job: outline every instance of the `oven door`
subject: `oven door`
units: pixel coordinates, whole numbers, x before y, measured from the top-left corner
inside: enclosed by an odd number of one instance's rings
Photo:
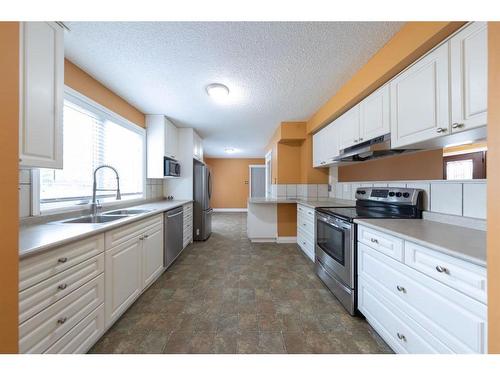
[[[315,254],[317,259],[325,269],[330,275],[346,286],[352,289],[354,288],[354,242],[353,224],[336,218],[317,213]]]

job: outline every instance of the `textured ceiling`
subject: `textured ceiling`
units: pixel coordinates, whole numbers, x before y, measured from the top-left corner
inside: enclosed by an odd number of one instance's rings
[[[400,29],[402,23],[386,22],[139,22],[68,22],[71,32],[66,34],[65,47],[66,57],[146,114],[165,114],[179,126],[194,127],[204,140],[205,154],[211,156],[227,156],[223,148],[230,147],[239,150],[231,157],[263,156],[265,145],[280,122],[306,120],[324,103],[380,48]],[[231,89],[230,101],[223,105],[215,103],[206,95],[205,86],[218,81]]]

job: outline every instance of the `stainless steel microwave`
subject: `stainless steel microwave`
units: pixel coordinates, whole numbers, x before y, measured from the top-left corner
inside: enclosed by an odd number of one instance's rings
[[[177,161],[173,159],[166,157],[164,157],[164,176],[167,177],[180,177],[181,172],[180,163]]]

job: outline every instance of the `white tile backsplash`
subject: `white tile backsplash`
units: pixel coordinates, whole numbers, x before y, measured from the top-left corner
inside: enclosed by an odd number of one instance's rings
[[[486,184],[472,183],[463,183],[463,216],[471,217],[475,218],[486,219],[487,193]]]
[[[277,184],[277,197],[280,198],[285,198],[286,196],[286,185],[284,184]]]
[[[297,187],[297,197],[299,198],[303,198],[307,197],[307,185],[305,184],[298,184]]]
[[[297,185],[293,184],[287,184],[286,187],[286,197],[289,198],[296,198],[297,196]]]
[[[363,187],[404,187],[421,189],[424,191],[423,198],[423,206],[425,211],[467,217],[486,220],[486,180],[456,181],[432,180],[421,180],[417,181],[387,181],[365,182],[333,182],[330,197],[341,199],[355,199],[356,188]]]
[[[433,183],[431,186],[431,196],[430,211],[453,215],[462,215],[462,183]]]
[[[327,198],[329,194],[328,189],[328,184],[317,184],[318,188],[317,192],[318,198]]]
[[[318,197],[318,185],[314,184],[308,184],[307,187],[307,197],[311,199],[314,199]]]

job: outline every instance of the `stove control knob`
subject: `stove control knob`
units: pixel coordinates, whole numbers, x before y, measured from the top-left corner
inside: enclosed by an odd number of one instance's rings
[[[395,195],[395,193],[391,191],[391,193],[390,191],[388,195],[391,197],[394,197]]]
[[[366,194],[366,191],[364,190],[358,190],[358,193],[362,195]]]
[[[402,193],[401,192],[397,192],[396,195],[396,197],[401,197],[402,195]]]
[[[411,195],[407,192],[406,192],[402,194],[404,195],[402,196],[405,198],[407,198]]]

